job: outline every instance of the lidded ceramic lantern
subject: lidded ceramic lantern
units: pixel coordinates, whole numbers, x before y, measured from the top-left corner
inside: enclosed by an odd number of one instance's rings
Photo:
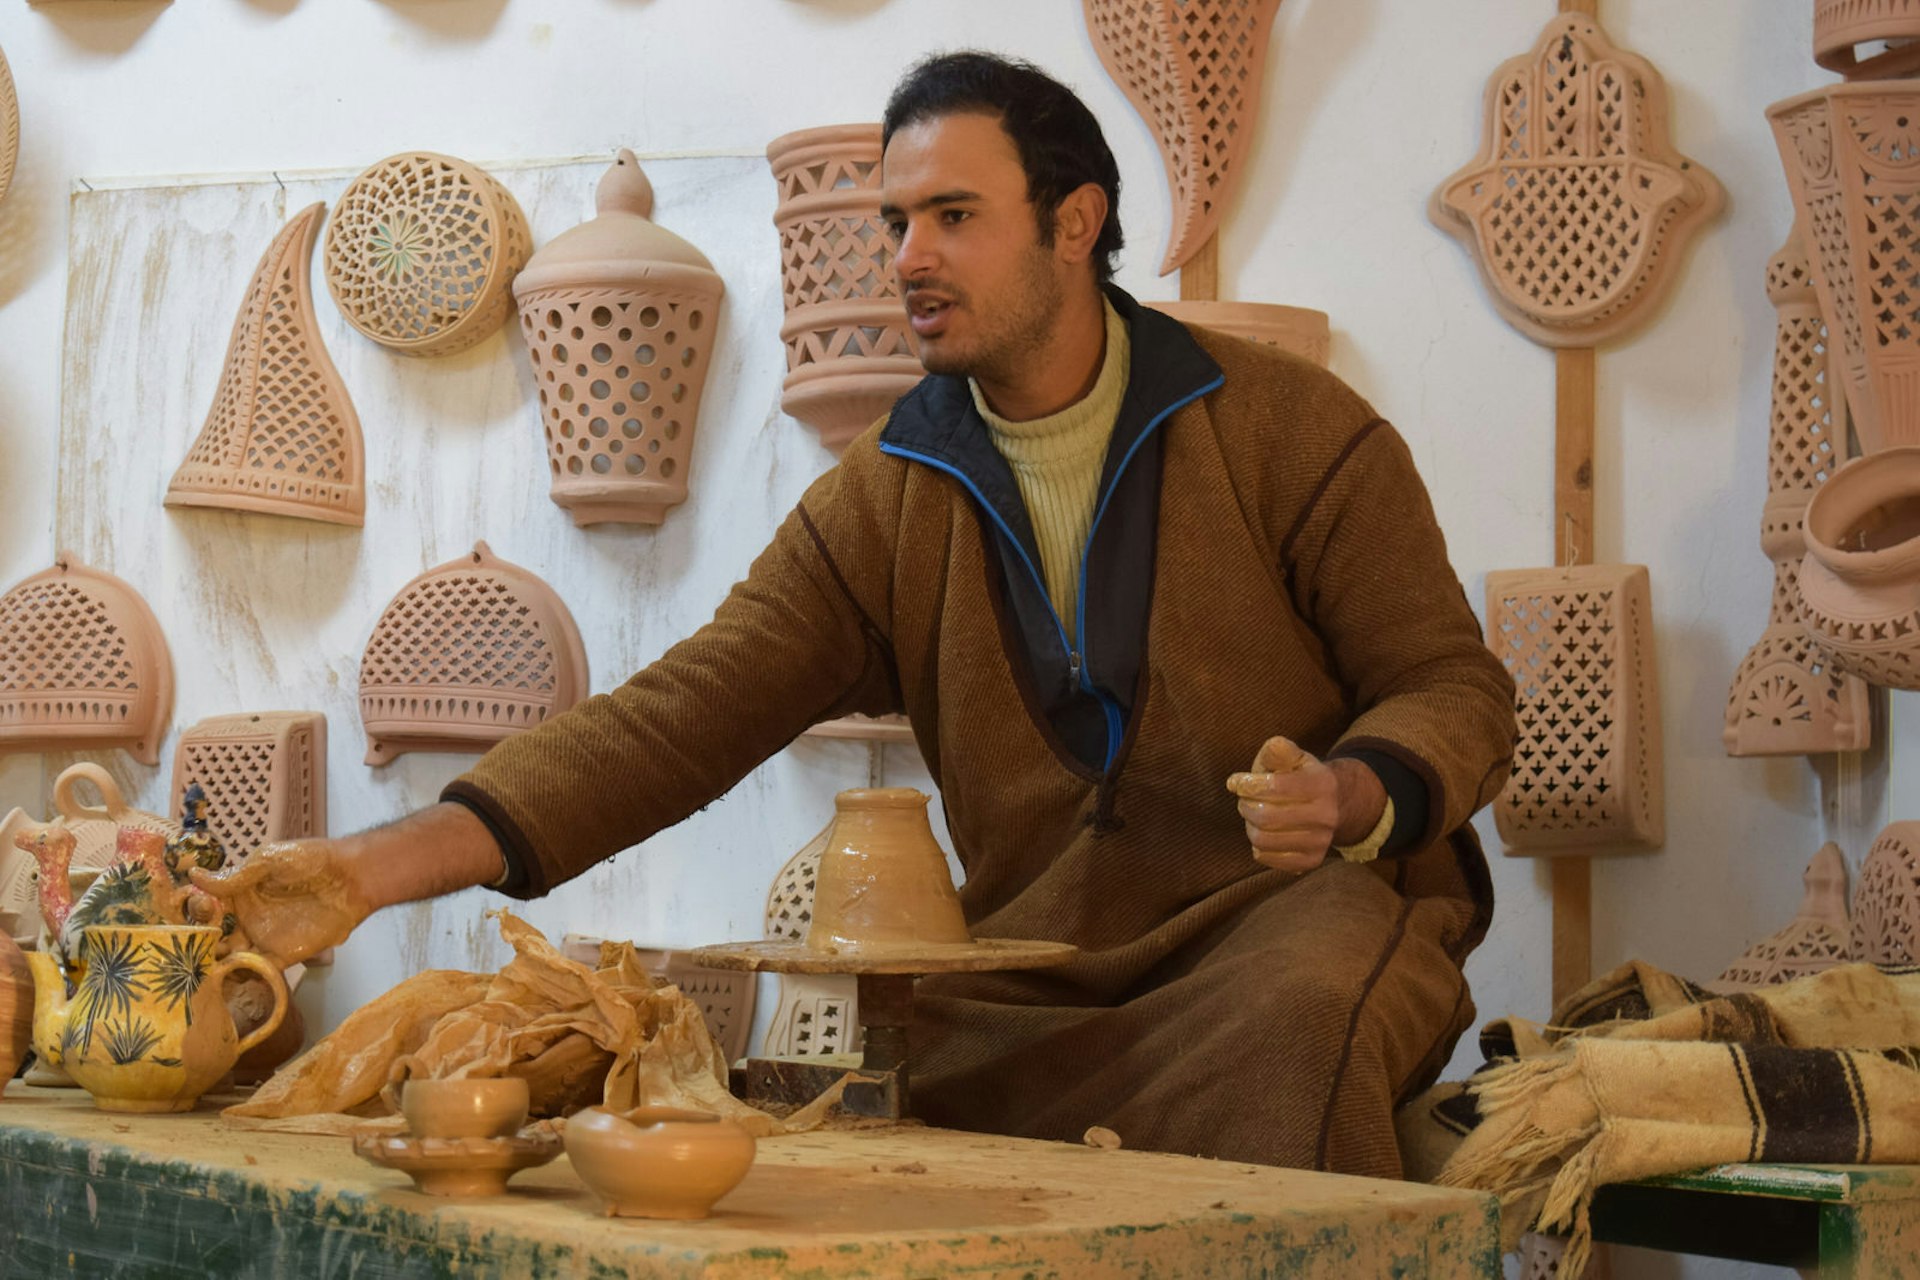
[[[836,814],[821,855],[806,942],[809,949],[836,954],[856,954],[969,944],[971,939],[944,854],[931,831],[927,811],[929,796],[909,787],[847,790],[836,795]]]
[[[63,550],[52,568],[26,578],[0,597],[0,751],[64,751],[121,747],[142,764],[158,765],[160,743],[171,717],[173,694],[171,658],[157,619],[141,596],[124,580],[87,566]]]
[[[1920,688],[1920,446],[1900,446],[1860,458],[1839,469],[1815,494],[1806,509],[1805,534],[1807,552],[1798,576],[1799,614],[1810,636],[1837,669],[1890,688]]]
[[[359,703],[369,746],[365,762],[377,766],[407,751],[477,752],[515,733],[533,727],[585,698],[588,688],[587,655],[569,610],[552,589],[531,571],[495,558],[485,542],[477,542],[472,553],[418,575],[389,602],[366,646],[360,670]]]
[[[537,252],[515,280],[514,294],[540,394],[553,501],[569,510],[576,525],[613,521],[656,524],[687,496],[687,470],[699,405],[714,348],[724,284],[706,257],[688,241],[651,221],[653,191],[631,150],[623,149],[598,186],[596,217],[560,235]]]
[[[881,125],[861,124],[804,129],[775,139],[766,150],[780,193],[774,218],[780,237],[785,318],[780,334],[788,352],[782,411],[816,429],[827,447],[837,452],[885,413],[924,376],[895,277],[892,239],[880,216]]]

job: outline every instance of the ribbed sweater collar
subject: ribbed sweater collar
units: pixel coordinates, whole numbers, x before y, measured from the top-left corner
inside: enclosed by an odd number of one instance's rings
[[[1051,415],[1024,421],[1005,420],[989,407],[976,381],[967,379],[975,407],[987,425],[993,443],[1010,465],[1018,469],[1048,468],[1092,458],[1095,469],[1104,456],[1127,386],[1130,368],[1130,343],[1127,325],[1109,301],[1103,298],[1105,325],[1105,355],[1094,386],[1084,398]]]

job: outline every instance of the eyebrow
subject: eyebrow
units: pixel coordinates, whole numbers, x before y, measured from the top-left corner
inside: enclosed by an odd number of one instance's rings
[[[915,210],[940,207],[963,203],[978,201],[982,198],[979,193],[965,190],[956,190],[932,195],[912,206]],[[903,211],[899,205],[891,203],[883,203],[880,209],[880,215],[884,219],[896,216]]]

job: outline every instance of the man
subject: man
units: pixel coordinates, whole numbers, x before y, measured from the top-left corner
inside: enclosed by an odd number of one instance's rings
[[[1064,968],[924,981],[913,1031],[917,1112],[937,1124],[1068,1139],[1103,1123],[1133,1146],[1377,1175],[1398,1174],[1391,1105],[1433,1078],[1473,1012],[1459,964],[1486,931],[1492,894],[1467,818],[1501,785],[1512,745],[1512,684],[1482,644],[1405,445],[1349,388],[1307,362],[1169,320],[1106,284],[1120,238],[1115,164],[1090,113],[1070,92],[1027,65],[961,53],[910,70],[886,110],[883,197],[908,313],[929,375],[813,485],[709,625],[622,686],[493,749],[431,809],[364,836],[284,845],[208,888],[228,896],[252,935],[293,956],[337,940],[378,906],[484,883],[533,897],[709,803],[811,723],[850,712],[906,711],[944,800],[975,934],[1073,942],[1081,956]]]

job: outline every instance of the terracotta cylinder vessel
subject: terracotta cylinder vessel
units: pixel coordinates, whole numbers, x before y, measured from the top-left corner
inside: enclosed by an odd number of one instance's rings
[[[631,150],[622,149],[597,188],[597,217],[563,234],[537,252],[513,282],[520,318],[539,388],[554,503],[568,509],[576,525],[611,522],[656,524],[688,495],[687,467],[698,409],[713,350],[723,285],[708,259],[689,242],[650,221],[653,191]]]
[[[807,946],[827,952],[867,952],[968,944],[971,940],[944,855],[933,836],[927,814],[928,796],[910,788],[848,790],[836,795],[836,816],[820,860]]]
[[[1835,667],[1876,684],[1905,689],[1920,688],[1920,446],[1902,446],[1859,459],[1840,469],[1813,497],[1807,508],[1805,530],[1808,553],[1802,563],[1798,582],[1800,616],[1814,642],[1829,655]]]

